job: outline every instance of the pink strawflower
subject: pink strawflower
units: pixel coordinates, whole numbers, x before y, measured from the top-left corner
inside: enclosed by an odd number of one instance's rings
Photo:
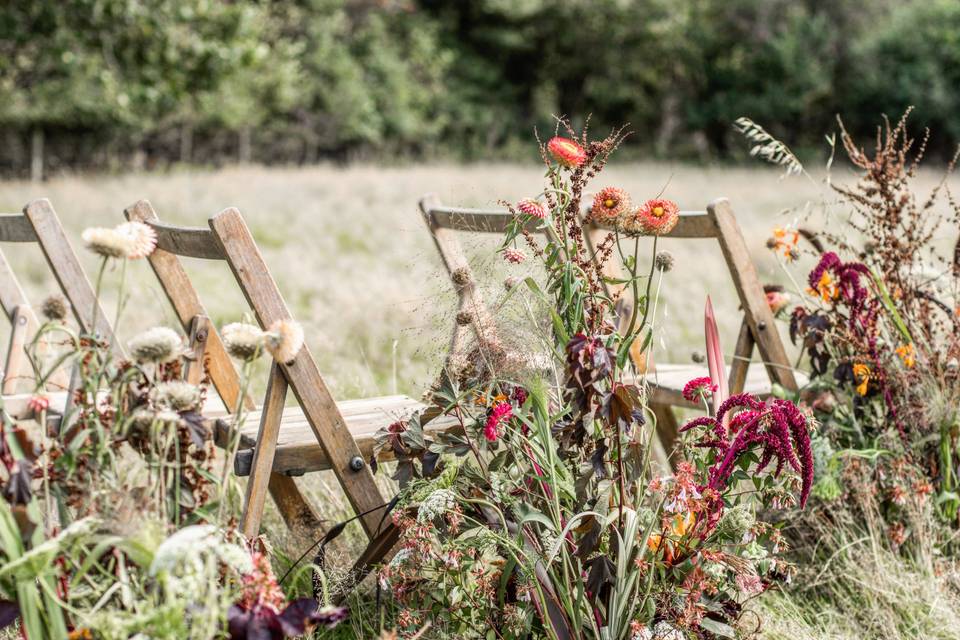
[[[567,168],[573,168],[578,167],[584,163],[586,159],[586,151],[576,142],[567,138],[559,137],[555,137],[548,141],[547,146],[548,151],[559,164]]]
[[[36,394],[31,397],[28,402],[28,408],[32,410],[33,412],[38,414],[48,409],[50,405],[50,399],[46,395]]]
[[[633,211],[624,214],[619,221],[620,228],[626,233],[641,235],[662,235],[669,234],[676,225],[679,219],[679,207],[675,202],[665,199],[651,199]]]
[[[682,391],[682,395],[687,401],[695,403],[700,401],[701,398],[705,398],[711,395],[718,390],[718,385],[712,383],[711,378],[705,376],[692,379],[685,385]]]
[[[523,253],[517,250],[508,248],[503,250],[503,256],[506,261],[512,264],[519,264],[525,261],[526,257]]]
[[[547,216],[547,211],[537,200],[527,198],[522,200],[517,203],[516,207],[518,211],[526,215],[539,219],[545,219]]]
[[[749,597],[757,595],[763,592],[765,588],[760,578],[754,574],[741,574],[736,576],[735,580],[738,588],[742,594]]]
[[[604,187],[594,198],[589,217],[591,221],[600,224],[614,224],[618,218],[627,212],[631,206],[630,196],[622,189],[615,187]]]
[[[489,411],[484,430],[484,436],[488,441],[493,442],[497,439],[500,433],[500,427],[502,423],[510,419],[512,415],[512,406],[506,402],[498,402]]]

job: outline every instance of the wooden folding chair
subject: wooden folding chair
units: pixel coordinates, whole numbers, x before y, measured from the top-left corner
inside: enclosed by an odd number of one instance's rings
[[[82,331],[89,334],[95,334],[113,344],[118,353],[123,353],[122,346],[116,343],[112,329],[96,298],[94,289],[85,274],[76,255],[52,206],[47,199],[31,201],[19,214],[0,214],[0,242],[39,244],[48,265],[63,293],[70,302],[74,315]],[[0,306],[10,319],[12,328],[4,369],[2,389],[7,410],[17,414],[31,394],[12,396],[20,386],[19,382],[31,377],[30,366],[24,349],[34,337],[39,325],[37,317],[6,258],[0,252]],[[49,394],[55,411],[62,413],[67,403],[68,392]],[[96,327],[92,326],[96,317]]]
[[[384,501],[367,462],[372,454],[375,432],[424,405],[403,395],[335,402],[308,348],[304,347],[291,363],[272,365],[263,406],[257,407],[250,397],[243,398],[249,417],[240,427],[241,447],[234,469],[240,475],[249,475],[241,530],[249,537],[258,534],[267,492],[271,494],[288,526],[295,530],[320,528],[319,518],[291,477],[309,472],[332,469],[372,542],[358,564],[376,562],[392,547],[397,535],[389,518],[384,518]],[[125,210],[126,218],[150,224],[158,234],[157,250],[148,259],[165,293],[206,364],[207,373],[228,410],[236,406],[241,391],[238,375],[184,268],[180,256],[225,261],[262,328],[291,315],[240,212],[230,207],[209,219],[209,229],[173,226],[161,222],[148,201],[140,201]],[[292,389],[299,406],[284,409],[288,386]],[[221,443],[230,423],[222,420]]]
[[[762,396],[771,394],[771,381],[791,390],[797,390],[797,381],[782,342],[757,274],[729,202],[719,198],[701,212],[683,212],[677,225],[668,237],[690,239],[714,239],[718,241],[744,311],[744,316],[730,367],[729,384],[732,393],[747,391]],[[420,210],[458,295],[459,310],[471,312],[474,321],[467,325],[455,325],[450,343],[451,355],[459,352],[470,332],[481,334],[497,331],[484,311],[487,305],[480,298],[471,269],[457,234],[462,232],[503,234],[514,218],[508,211],[469,209],[443,206],[435,196],[429,195],[420,200]],[[675,448],[679,425],[671,407],[699,408],[682,398],[682,388],[692,378],[709,375],[705,366],[693,364],[660,364],[636,363],[650,386],[650,406],[657,419],[658,435],[664,450],[671,455]],[[629,290],[619,291],[624,286],[607,283],[610,294],[620,293],[618,311],[622,331],[629,322],[633,301],[629,299]],[[589,245],[596,248],[610,231],[606,228],[590,226],[587,231]],[[604,267],[607,278],[614,282],[623,280],[623,268],[613,260],[608,260]],[[750,365],[755,345],[760,353],[763,366]],[[530,231],[544,232],[531,226]]]

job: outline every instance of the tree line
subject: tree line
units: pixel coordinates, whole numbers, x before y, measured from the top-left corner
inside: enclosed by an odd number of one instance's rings
[[[65,169],[139,169],[183,162],[220,164],[232,162],[307,163],[323,160],[517,157],[529,153],[530,130],[553,131],[552,115],[567,114],[580,124],[587,113],[598,132],[628,122],[634,132],[626,151],[635,157],[734,158],[744,150],[731,126],[738,116],[748,116],[799,150],[819,145],[840,113],[851,132],[868,136],[882,113],[897,117],[908,105],[916,105],[913,122],[933,128],[942,146],[931,151],[947,154],[960,133],[960,2],[953,0],[443,0],[33,0],[0,6],[0,173],[37,176]]]

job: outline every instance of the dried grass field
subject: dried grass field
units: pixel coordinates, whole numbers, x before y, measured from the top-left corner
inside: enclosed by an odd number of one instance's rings
[[[0,182],[0,211],[15,212],[32,198],[50,198],[90,275],[95,273],[96,260],[80,247],[80,231],[89,226],[111,226],[122,220],[124,207],[146,197],[164,220],[203,227],[208,217],[231,205],[243,212],[292,311],[305,327],[308,343],[337,398],[404,393],[418,398],[440,364],[452,322],[454,295],[417,208],[418,197],[432,191],[445,203],[474,207],[495,207],[500,198],[512,200],[536,194],[541,187],[542,170],[533,165],[425,166],[402,168],[368,166],[271,169],[248,167],[153,174],[59,177],[44,183]],[[771,229],[795,221],[805,202],[830,198],[815,180],[798,177],[780,181],[778,171],[763,169],[705,168],[663,164],[628,164],[608,167],[602,183],[623,186],[638,200],[664,193],[686,210],[703,209],[712,198],[730,198],[764,281],[784,281],[785,277],[765,243]],[[738,304],[718,247],[709,241],[665,241],[660,245],[676,257],[676,267],[667,275],[659,304],[661,329],[655,353],[660,360],[686,361],[694,349],[702,349],[702,313],[705,295],[710,292],[720,319],[723,342],[731,350],[739,323]],[[159,322],[176,327],[176,321],[146,262],[137,262],[127,275],[130,294],[119,332],[123,340]],[[194,260],[186,265],[216,325],[241,319],[246,307],[225,265]],[[36,245],[2,247],[33,301],[38,302],[57,288]],[[486,243],[464,238],[492,289],[498,288],[507,267],[492,256],[495,238]],[[333,479],[318,474],[302,479],[330,519],[344,513]],[[107,273],[107,309],[112,318],[118,272]],[[932,186],[938,178],[933,172],[921,180]]]

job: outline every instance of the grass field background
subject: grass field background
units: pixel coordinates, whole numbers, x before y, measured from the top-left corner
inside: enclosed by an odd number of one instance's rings
[[[17,212],[32,198],[50,198],[92,279],[97,260],[82,248],[80,233],[88,226],[111,226],[123,220],[123,208],[141,198],[149,199],[163,220],[204,227],[208,217],[231,205],[242,211],[294,315],[305,327],[307,341],[337,399],[397,393],[420,397],[441,363],[452,323],[454,295],[416,205],[424,193],[435,193],[445,204],[496,208],[498,200],[534,196],[541,188],[542,170],[534,165],[477,165],[389,168],[375,166],[291,168],[240,167],[214,171],[185,170],[164,174],[60,177],[41,183],[0,182],[0,211]],[[730,198],[763,280],[788,282],[765,243],[773,227],[792,223],[804,214],[803,204],[831,198],[818,177],[781,179],[774,169],[701,168],[666,164],[610,165],[594,186],[621,185],[638,201],[662,194],[677,201],[684,210],[702,210],[714,197]],[[656,359],[688,362],[693,350],[702,350],[703,305],[707,292],[714,298],[726,351],[732,350],[740,318],[735,294],[716,242],[665,240],[660,246],[674,254],[677,266],[667,275],[661,294]],[[127,287],[131,294],[119,331],[122,340],[158,323],[178,325],[145,260],[130,265]],[[191,259],[186,265],[216,325],[241,319],[247,308],[224,264]],[[6,245],[2,249],[34,302],[57,290],[37,246]],[[333,478],[324,473],[299,479],[329,519],[340,518],[346,510]],[[496,289],[509,268],[491,255],[496,240],[464,239],[491,288]],[[268,521],[276,539],[291,553],[303,547],[304,541],[285,540],[280,522],[272,513]],[[108,272],[104,291],[109,315],[113,318],[118,272]],[[925,187],[933,186],[940,177],[935,171],[920,178]],[[359,529],[342,540],[346,547],[359,542]],[[650,240],[643,240],[641,253],[650,251]],[[519,275],[529,268],[524,264],[512,272]]]

